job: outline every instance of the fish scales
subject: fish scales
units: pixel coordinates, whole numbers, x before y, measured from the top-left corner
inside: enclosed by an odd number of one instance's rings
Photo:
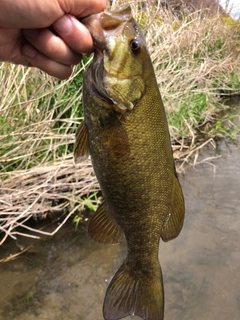
[[[77,132],[74,154],[76,163],[90,153],[93,166],[103,194],[104,200],[90,221],[88,231],[91,238],[102,243],[118,243],[124,233],[127,243],[127,255],[126,259],[113,278],[108,287],[103,306],[103,315],[105,320],[116,320],[131,315],[137,315],[147,320],[162,320],[164,316],[164,294],[161,268],[158,259],[159,244],[160,238],[167,241],[177,237],[182,228],[184,217],[184,202],[182,192],[176,173],[165,112],[143,33],[131,13],[131,9],[128,5],[114,11],[98,14],[85,18],[83,22],[91,32],[96,48],[93,62],[85,72],[83,82],[83,97],[84,119]]]

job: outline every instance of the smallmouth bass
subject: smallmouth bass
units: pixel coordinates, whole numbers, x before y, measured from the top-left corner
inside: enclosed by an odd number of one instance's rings
[[[124,233],[127,243],[127,258],[114,276],[107,289],[103,307],[104,320],[116,320],[131,315],[136,315],[146,320],[162,320],[164,316],[164,299],[162,273],[158,257],[160,237],[164,242],[176,238],[181,231],[184,219],[184,200],[175,169],[165,111],[142,30],[132,16],[130,6],[127,5],[119,9],[90,16],[81,20],[91,32],[96,48],[92,63],[85,72],[83,82],[83,98],[84,120],[77,131],[74,155],[76,163],[90,154],[94,170],[100,185],[104,199],[89,223],[88,232],[91,238],[102,243],[118,243]]]

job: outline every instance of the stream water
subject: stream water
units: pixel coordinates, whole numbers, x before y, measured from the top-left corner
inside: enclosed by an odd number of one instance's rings
[[[216,150],[208,149],[200,156],[205,159],[209,154],[222,155],[211,163],[187,168],[184,174],[180,176],[186,203],[186,217],[184,227],[179,237],[168,243],[161,242],[159,253],[164,279],[165,293],[165,320],[240,320],[240,160],[240,140],[230,141],[224,140]],[[116,246],[98,244],[90,240],[82,230],[74,231],[73,226],[69,223],[55,236],[35,243],[29,252],[21,255],[18,259],[5,263],[0,264],[0,320],[63,320],[67,319],[76,320],[102,320],[102,304],[107,286],[111,278],[124,259],[126,252],[125,242]],[[4,254],[14,245],[27,246],[27,239],[20,239],[18,243],[8,242],[5,247]],[[137,320],[139,317],[129,317],[125,319]]]

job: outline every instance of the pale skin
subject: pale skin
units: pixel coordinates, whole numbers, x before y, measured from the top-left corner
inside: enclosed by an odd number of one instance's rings
[[[72,72],[72,66],[77,64],[81,61],[83,53],[91,53],[94,49],[92,38],[88,29],[78,20],[89,15],[103,11],[106,5],[106,0],[0,0],[0,61],[8,62],[27,66],[36,67],[57,78],[62,79],[68,78]]]

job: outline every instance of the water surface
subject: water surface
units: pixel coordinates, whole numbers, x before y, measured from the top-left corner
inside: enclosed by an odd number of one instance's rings
[[[206,164],[188,168],[180,178],[183,188],[186,204],[186,218],[183,230],[178,238],[168,243],[161,242],[159,254],[163,272],[165,288],[165,320],[240,320],[240,214],[240,149],[239,140],[234,143],[226,140],[220,146],[217,151],[207,150],[201,155],[202,159],[208,156],[221,154],[221,158],[216,159],[213,163],[215,167]],[[54,237],[36,242],[27,253],[22,254],[19,259],[0,265],[0,319],[7,320],[45,320],[102,320],[102,305],[107,285],[125,257],[126,251],[125,243],[116,246],[98,244],[90,240],[81,229],[75,232],[73,226],[69,223]],[[19,239],[17,243],[9,241],[4,247],[4,255],[16,245],[27,246],[28,239]],[[127,319],[140,319],[136,317],[128,317]]]

